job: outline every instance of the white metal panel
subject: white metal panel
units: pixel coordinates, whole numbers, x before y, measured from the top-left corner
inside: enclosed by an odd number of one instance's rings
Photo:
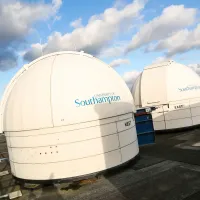
[[[9,95],[12,90],[12,89],[20,76],[24,73],[25,70],[26,72],[26,68],[24,67],[22,67],[15,75],[11,80],[7,86],[6,87],[1,100],[0,111],[0,132],[1,134],[4,130],[3,124],[4,116],[5,104],[6,106],[7,99]]]
[[[134,125],[135,127],[135,121],[134,123],[133,118],[130,118],[125,120],[119,121],[117,123],[117,128],[118,132],[119,132],[132,128]]]
[[[131,114],[127,114],[113,117],[104,119],[87,122],[76,124],[66,126],[56,127],[51,128],[34,130],[30,131],[16,132],[5,132],[5,135],[9,137],[16,137],[23,136],[21,137],[34,136],[50,134],[64,133],[77,130],[89,128],[96,127],[94,131],[92,134],[95,136],[94,132],[97,133],[98,126],[101,125],[101,133],[102,135],[107,134],[104,132],[111,132],[111,134],[113,129],[110,127],[107,130],[107,126],[110,126],[109,124],[112,124],[113,122],[117,122],[117,121],[129,118],[133,118],[132,119],[135,124],[133,113],[129,113]],[[114,126],[113,124],[112,127]],[[116,124],[115,125],[116,127]]]
[[[97,126],[102,125],[102,130],[104,130],[104,125],[115,122],[119,121],[118,120],[118,116],[113,117],[99,120],[95,120],[93,121],[76,124],[72,124],[72,125],[56,127],[43,129],[32,130],[30,131],[12,132],[5,132],[5,135],[11,137],[15,137],[22,136],[24,137],[29,136],[33,136],[49,134],[57,133],[62,132],[74,131],[76,130],[88,128]]]
[[[119,133],[119,139],[120,147],[122,147],[127,145],[133,142],[137,139],[137,135],[135,126],[133,127],[132,128]]]
[[[19,137],[9,137],[10,139],[10,144],[7,145],[10,147],[19,147],[17,148],[23,147],[21,148],[28,147],[35,147],[46,146],[64,144],[70,143],[83,141],[86,140],[98,138],[116,133],[117,133],[116,123],[111,123],[104,125],[91,127],[79,129],[69,131],[65,131],[47,134]]]
[[[138,141],[136,141],[132,143],[122,148],[121,147],[122,161],[123,163],[126,162],[131,159],[135,157],[139,152]],[[130,152],[134,152],[133,153],[131,156]]]
[[[165,121],[158,121],[160,122],[156,121],[153,121],[154,130],[165,130]]]
[[[119,143],[119,138],[125,141],[126,138],[128,143],[127,137],[123,138],[121,137],[122,135],[117,136],[116,134],[97,139],[100,141],[96,143],[90,140],[83,141],[79,143],[90,142],[92,144],[86,144],[84,150],[83,150],[78,146],[71,149],[65,148],[59,148],[63,145],[57,145],[45,147],[31,148],[11,148],[15,151],[11,153],[12,157],[10,157],[11,163],[14,163],[11,161],[17,158],[22,160],[14,160],[18,162],[11,165],[13,172],[15,167],[17,169],[13,174],[19,178],[21,173],[24,179],[30,179],[39,180],[43,179],[48,179],[46,175],[50,172],[54,174],[58,174],[55,168],[51,169],[52,162],[56,161],[60,158],[59,153],[60,151],[65,154],[62,154],[62,158],[66,159],[69,156],[73,155],[72,151],[75,150],[75,158],[81,154],[85,152],[93,156],[89,158],[91,158],[91,163],[94,156],[97,156],[92,153],[99,153],[99,146],[101,143],[101,150],[110,150],[110,148],[115,147],[112,145],[116,144],[116,148],[120,148]],[[91,173],[103,170],[101,167],[104,164],[101,164],[106,162],[105,169],[111,167],[110,165],[115,166],[121,164],[121,152],[120,155],[120,162],[112,164],[114,157],[111,161],[107,161],[107,153],[103,152],[105,153],[101,154],[105,156],[103,158],[100,162],[98,159],[98,163],[101,162],[100,166],[93,167]],[[65,171],[62,172],[58,178],[63,178],[63,176],[67,177],[74,176],[80,173],[80,174],[84,172],[85,168],[75,172],[74,173],[73,169],[69,169],[72,165],[71,166],[71,162],[75,164],[74,161],[76,160],[71,160],[68,167],[69,174],[66,175]],[[138,144],[136,141],[131,152],[122,151],[126,159],[130,157],[133,158],[138,153]],[[44,168],[39,164],[34,164],[32,165],[28,164],[22,165],[18,163],[21,161],[27,163],[27,161],[39,163],[39,161],[45,162],[42,164],[46,166],[49,160],[48,169],[43,175],[41,171]],[[42,148],[43,150],[43,155],[44,157],[40,160],[37,155]],[[61,163],[56,166],[65,168],[65,161],[57,163]],[[130,140],[131,141],[132,136],[136,138],[136,132],[131,131]],[[85,162],[85,158],[81,158],[78,165],[85,165],[81,162]],[[111,136],[116,138],[115,139],[111,138],[107,141],[103,139]],[[26,174],[31,171],[33,169],[32,174],[34,174],[34,179],[31,174]],[[38,169],[41,170],[37,174],[33,172]],[[108,125],[106,128],[105,134],[109,128],[112,129]],[[70,144],[76,146],[77,142]],[[23,167],[19,169],[18,166]],[[13,137],[7,137],[8,139]],[[137,151],[133,151],[135,148]],[[18,150],[18,153],[14,152]],[[8,151],[10,152],[11,147]],[[71,154],[66,154],[69,152]],[[90,161],[88,158],[88,162]],[[95,147],[92,146],[95,145]]]
[[[13,159],[12,149],[8,147],[7,150],[8,148],[9,160],[11,160]]]
[[[12,95],[10,95],[8,102],[9,106],[5,106],[5,110],[3,118],[3,127],[4,131],[9,131],[7,130],[14,131],[18,131],[23,130],[21,116],[21,103],[20,99],[22,96],[22,94],[19,94],[23,91],[22,90],[18,90],[15,95],[13,92]]]
[[[134,104],[133,99],[131,94],[128,88],[125,83],[119,75],[111,68],[107,65],[100,61],[95,58],[89,58],[85,56],[76,55],[68,54],[64,54],[56,57],[52,73],[52,86],[51,93],[53,113],[53,117],[54,125],[58,126],[94,120],[101,119],[109,117],[127,113],[135,109],[130,107]],[[101,103],[97,104],[98,99],[103,96],[108,96],[102,94],[109,94],[109,96],[115,96],[119,97],[118,101],[113,102],[109,103]]]
[[[16,176],[15,165],[12,161],[8,160],[11,162],[9,162],[11,170],[12,175]]]
[[[195,107],[193,108],[197,107],[200,107],[200,98],[196,98],[194,99],[190,99],[190,107]]]
[[[152,113],[158,113],[163,112],[163,106],[162,105],[160,106],[156,106],[156,110],[153,110]]]
[[[50,57],[40,61],[36,63],[27,70],[19,79],[16,83],[7,101],[5,112],[4,122],[5,126],[5,131],[17,131],[35,129],[44,128],[53,126],[52,122],[51,109],[50,88],[50,84],[51,66],[53,61],[55,57]]]
[[[129,113],[127,114],[126,114],[118,116],[118,121],[122,120],[126,120],[127,119],[132,118],[134,122],[134,113]]]
[[[117,133],[112,135],[106,136],[105,137],[88,140],[73,143],[67,144],[49,146],[32,148],[12,148],[12,153],[13,157],[12,160],[13,162],[22,163],[30,163],[34,164],[38,163],[42,163],[59,162],[69,160],[80,159],[86,157],[93,156],[115,150],[119,148],[119,141]]]
[[[159,67],[155,68],[149,69],[143,71],[142,77],[141,88],[141,93],[142,107],[146,107],[156,105],[166,104],[167,102],[167,94],[166,89],[167,91],[166,80],[166,67]]]
[[[7,146],[11,146],[10,137],[6,137],[6,140]]]
[[[196,116],[194,116],[192,117],[193,125],[197,125],[200,124],[200,115]]]
[[[200,107],[193,107],[192,106],[191,111],[192,116],[200,116]]]
[[[163,107],[163,111],[166,112],[168,112],[170,110],[169,105],[169,104],[161,106]]]
[[[36,180],[45,180],[60,179],[68,177],[68,178],[73,177],[80,176],[84,174],[85,175],[96,172],[113,167],[122,163],[121,160],[121,151],[119,150],[115,150],[117,151],[112,151],[105,154],[102,154],[91,157],[84,158],[71,161],[61,162],[52,163],[40,164],[26,164],[14,163],[14,166],[16,170],[15,176],[19,178],[25,179]],[[38,173],[33,173],[33,172],[37,172]]]
[[[152,113],[152,117],[153,121],[157,121],[155,122],[160,121],[164,121],[164,113],[162,112],[158,113]]]
[[[191,126],[193,125],[192,120],[191,118],[185,118],[181,119],[178,119],[166,121],[166,129],[172,129],[186,127]]]
[[[141,96],[141,85],[142,73],[141,73],[136,80],[132,88],[131,92],[133,96],[136,108],[137,107],[142,107]]]
[[[174,101],[188,99],[199,97],[200,97],[200,79],[198,75],[190,68],[185,66],[178,63],[174,63],[173,65],[168,66],[167,84],[167,88],[168,100],[170,101]]]
[[[183,110],[177,110],[166,112],[164,113],[165,117],[165,120],[180,119],[189,118],[191,117],[191,113],[190,109],[185,109]]]

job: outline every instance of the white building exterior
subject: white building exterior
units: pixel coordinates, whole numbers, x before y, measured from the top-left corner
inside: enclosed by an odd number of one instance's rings
[[[192,126],[195,125],[200,124],[200,78],[193,70],[188,67],[173,61],[169,61],[156,64],[145,67],[143,71],[137,79],[132,89],[132,93],[135,101],[136,108],[143,107],[156,106],[158,109],[152,112],[153,117],[154,129],[157,130],[173,129]]]
[[[12,174],[18,178],[29,180],[48,180],[77,177],[97,172],[120,165],[134,158],[139,152],[133,112],[135,111],[134,102],[131,94],[128,88],[120,76],[108,65],[90,55],[80,52],[58,52],[41,57],[22,68],[15,76],[7,87],[3,96],[0,110],[1,118],[1,132],[4,132],[6,137]]]

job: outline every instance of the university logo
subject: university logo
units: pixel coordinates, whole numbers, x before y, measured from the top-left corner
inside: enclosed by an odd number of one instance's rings
[[[188,86],[184,88],[179,88],[177,89],[181,92],[187,91],[196,90],[200,89],[200,86],[192,85],[193,86]]]
[[[112,102],[116,102],[121,100],[120,96],[117,96],[112,93],[112,95],[110,94],[99,94],[92,97],[88,99],[76,99],[75,101],[76,107],[85,106],[93,105],[98,104],[108,103],[111,104]]]

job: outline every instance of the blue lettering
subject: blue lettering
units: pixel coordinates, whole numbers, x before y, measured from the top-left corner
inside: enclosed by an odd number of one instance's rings
[[[98,101],[95,97],[91,98],[93,99],[93,103],[95,104],[99,102]]]
[[[109,97],[111,96],[107,97],[107,99],[110,105],[111,103],[111,97]]]
[[[79,99],[77,99],[75,100],[75,104],[77,104],[77,107],[83,106],[94,105],[92,104],[96,105],[95,104],[107,103],[111,104],[112,102],[119,101],[121,100],[120,96],[115,96],[112,94],[109,95],[111,96],[108,96],[109,94],[107,96],[103,96],[103,94],[99,94],[101,95],[96,95],[96,97],[98,96],[99,98],[92,97],[92,98],[87,100],[83,100],[79,101]]]
[[[85,105],[90,105],[91,103],[91,99],[87,100],[85,100]]]
[[[100,103],[102,103],[102,98],[98,98],[97,101],[98,105]]]
[[[181,92],[185,91],[194,90],[200,89],[200,86],[188,86],[184,88],[179,88],[177,89]]]
[[[85,101],[82,101],[79,103],[83,106],[85,106]]]
[[[104,103],[104,97],[100,97],[102,98],[99,98],[99,103]]]
[[[120,101],[121,100],[120,96],[117,96],[117,101]]]
[[[78,104],[77,107],[81,106],[80,105],[79,101],[78,103],[79,99],[77,99],[76,98],[75,103]]]
[[[107,97],[103,97],[104,102],[107,103]]]

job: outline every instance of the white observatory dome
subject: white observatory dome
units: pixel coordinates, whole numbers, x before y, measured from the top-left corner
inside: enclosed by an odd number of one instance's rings
[[[41,57],[22,68],[11,81],[6,90],[3,97],[1,109],[2,121],[2,132],[4,132],[6,137],[12,173],[17,178],[29,180],[48,180],[77,177],[94,173],[117,166],[130,160],[136,156],[139,152],[134,118],[133,113],[135,109],[132,96],[128,88],[120,76],[108,65],[90,55],[80,52],[58,52]]]
[[[200,78],[193,70],[188,67],[173,61],[168,61],[163,63],[155,64],[151,65],[144,68],[144,70],[137,79],[132,89],[132,94],[134,98],[136,107],[144,107],[155,106],[159,108],[152,112],[154,126],[154,130],[158,130],[173,129],[187,127],[195,125],[200,124]]]

